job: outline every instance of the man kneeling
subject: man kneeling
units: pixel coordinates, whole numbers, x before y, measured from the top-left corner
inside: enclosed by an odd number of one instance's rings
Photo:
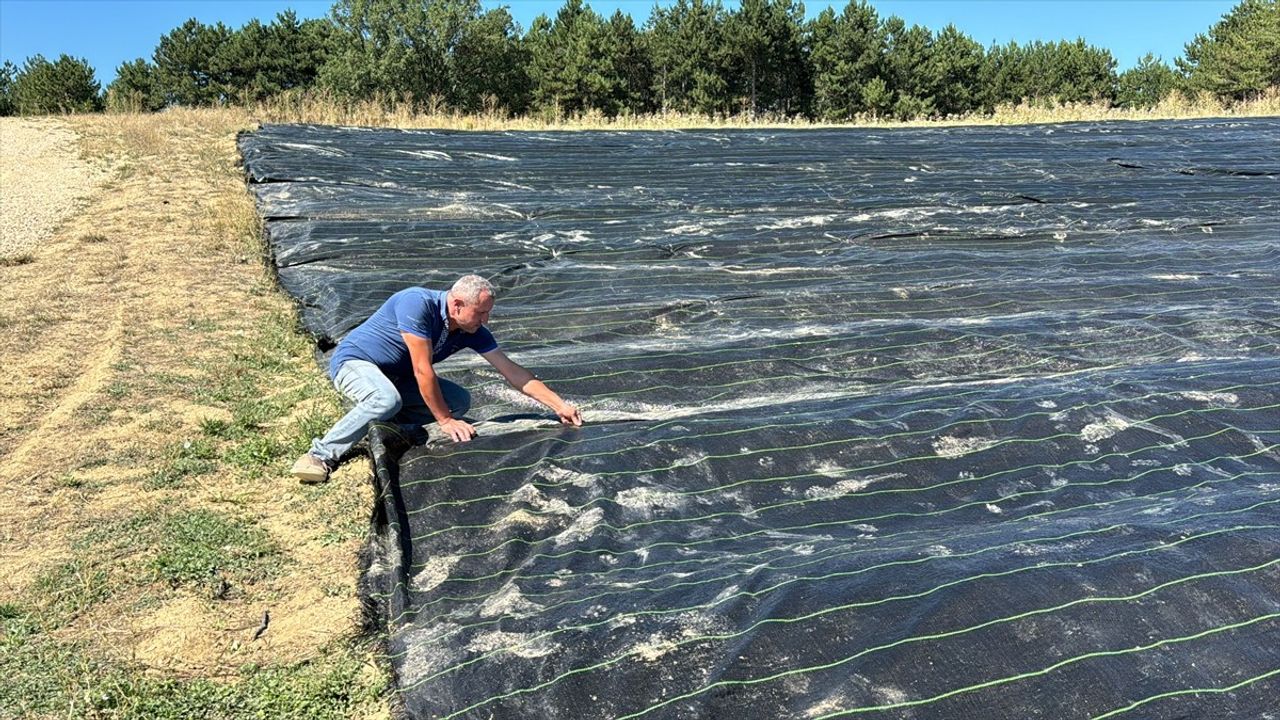
[[[476,434],[474,427],[459,417],[469,409],[470,397],[465,388],[437,376],[433,366],[465,347],[475,350],[499,372],[511,386],[552,409],[564,424],[582,425],[579,409],[566,402],[525,368],[506,357],[485,325],[494,305],[494,290],[488,281],[476,275],[463,276],[446,292],[415,287],[396,292],[367,320],[342,339],[331,358],[329,371],[336,388],[356,404],[324,437],[314,440],[310,451],[298,459],[291,472],[303,482],[324,482],[342,455],[367,434],[370,422],[392,420],[413,431],[433,421],[455,441],[466,442]]]

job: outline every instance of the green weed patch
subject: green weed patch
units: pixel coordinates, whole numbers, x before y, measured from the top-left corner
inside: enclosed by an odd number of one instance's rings
[[[185,440],[171,447],[162,465],[150,475],[145,484],[148,489],[170,488],[180,486],[186,478],[209,474],[217,469],[218,451],[214,443],[203,437],[192,440]]]
[[[199,509],[176,513],[165,518],[158,526],[156,540],[158,551],[150,563],[150,568],[157,578],[176,587],[182,585],[208,585],[223,577],[235,582],[251,582],[267,577],[280,554],[265,532],[255,526],[214,511]]]
[[[139,666],[99,656],[81,643],[57,640],[47,634],[33,611],[16,605],[0,605],[0,691],[0,717],[59,717],[164,720],[170,719],[243,717],[250,718],[349,718],[379,699],[384,689],[383,682],[356,658],[356,649],[344,643],[332,648],[318,661],[271,667],[244,666],[230,679],[155,677]]]

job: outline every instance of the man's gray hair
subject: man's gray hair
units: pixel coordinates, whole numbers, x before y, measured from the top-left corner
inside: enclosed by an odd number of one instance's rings
[[[496,293],[488,280],[478,275],[470,274],[462,277],[455,282],[450,290],[450,294],[461,299],[468,305],[478,303],[482,294],[486,292],[496,299]]]

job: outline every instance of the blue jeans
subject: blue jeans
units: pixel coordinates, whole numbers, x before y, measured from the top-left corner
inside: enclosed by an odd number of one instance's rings
[[[425,403],[417,394],[407,403],[395,386],[375,364],[361,360],[350,360],[340,365],[333,384],[342,394],[355,403],[354,407],[331,428],[323,438],[313,440],[310,453],[334,468],[340,457],[366,435],[370,423],[377,421],[393,421],[411,432],[436,421]],[[470,408],[470,396],[467,390],[457,384],[437,377],[442,394],[453,415],[458,418]]]

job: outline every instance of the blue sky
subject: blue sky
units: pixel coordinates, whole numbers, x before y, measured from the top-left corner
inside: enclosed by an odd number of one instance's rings
[[[950,22],[981,43],[1084,38],[1092,44],[1112,50],[1122,70],[1132,66],[1145,52],[1152,52],[1171,62],[1197,33],[1203,32],[1237,3],[1225,0],[872,0],[881,16],[898,15],[908,22],[938,30]],[[325,0],[0,0],[0,58],[20,65],[25,58],[40,52],[52,60],[64,53],[88,59],[104,86],[113,79],[117,65],[141,56],[149,59],[160,37],[189,18],[236,27],[255,17],[269,22],[278,12],[292,7],[301,18],[325,16],[333,2]],[[485,8],[506,5],[524,29],[539,13],[554,14],[563,0],[481,0]],[[597,0],[588,4],[605,16],[621,8],[642,24],[653,6],[653,0]],[[844,7],[845,1],[810,0],[804,4],[810,18],[827,6]],[[727,0],[724,5],[736,8],[736,0]]]

